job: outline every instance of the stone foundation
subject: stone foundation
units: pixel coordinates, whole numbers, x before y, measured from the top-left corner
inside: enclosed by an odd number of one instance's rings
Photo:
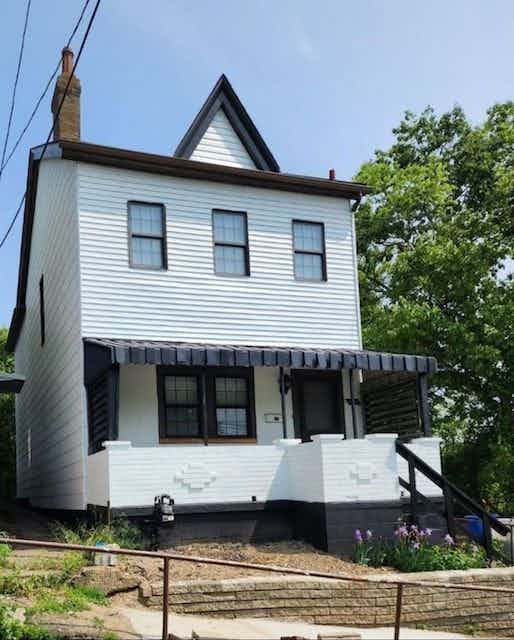
[[[389,626],[394,624],[396,586],[382,583],[360,583],[298,577],[259,577],[231,580],[170,583],[170,604],[173,612],[226,618],[245,617],[275,617],[321,624],[357,626]],[[514,595],[483,592],[406,586],[403,592],[402,623],[411,627],[424,626],[434,629],[446,629],[457,632],[487,632],[506,637],[514,637]],[[514,568],[408,574],[390,574],[382,578],[400,577],[405,580],[421,580],[514,588]],[[140,585],[140,598],[149,607],[162,608],[162,583]]]

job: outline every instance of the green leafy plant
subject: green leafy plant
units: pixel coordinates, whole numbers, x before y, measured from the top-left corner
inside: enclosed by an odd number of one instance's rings
[[[117,518],[110,524],[100,524],[93,526],[89,526],[83,523],[79,523],[74,527],[70,527],[60,523],[56,523],[52,528],[53,535],[56,539],[69,544],[80,544],[88,546],[94,546],[99,543],[110,544],[117,544],[122,548],[138,549],[143,546],[143,540],[140,529],[124,518]]]
[[[15,607],[4,603],[0,603],[0,637],[3,640],[58,640],[57,636],[48,631],[37,626],[25,623],[16,618],[15,611]]]
[[[79,586],[65,586],[58,590],[41,590],[36,594],[34,602],[26,611],[29,618],[36,614],[49,613],[66,613],[87,610],[91,604],[106,605],[107,601],[106,597],[102,592],[95,588]]]
[[[33,594],[38,590],[42,588],[53,588],[58,586],[68,578],[60,574],[54,574],[52,573],[44,574],[24,575],[23,572],[16,568],[0,575],[0,593],[4,595],[21,596],[29,596]]]
[[[0,567],[5,568],[10,566],[10,559],[12,551],[11,547],[9,545],[0,543]]]
[[[7,498],[12,498],[15,494],[16,475],[15,470],[15,425],[14,394],[4,394],[0,393],[0,496]],[[8,333],[8,329],[4,328],[0,328],[0,371],[2,371],[10,373],[14,371],[14,357],[6,350],[6,342]]]
[[[369,529],[364,539],[359,529],[355,531],[356,544],[354,558],[357,563],[375,567],[390,566],[402,571],[411,572],[479,568],[487,567],[487,558],[484,550],[472,543],[455,544],[451,536],[447,535],[443,544],[435,544],[431,542],[432,533],[430,529],[420,529],[415,526],[408,526],[404,524],[395,530],[394,540],[375,539]]]

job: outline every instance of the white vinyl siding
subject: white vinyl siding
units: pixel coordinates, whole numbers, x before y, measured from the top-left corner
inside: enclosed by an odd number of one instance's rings
[[[82,344],[80,332],[80,299],[78,233],[76,194],[76,167],[71,161],[45,160],[40,164],[26,300],[27,311],[15,352],[16,368],[26,376],[26,382],[16,401],[18,497],[29,497],[33,505],[45,508],[85,509],[84,410],[82,368]],[[44,274],[45,318],[45,344],[41,347],[39,293],[40,276]]]
[[[237,134],[234,130],[223,110],[220,108],[213,118],[209,126],[199,141],[192,154],[190,159],[205,162],[243,168],[256,169],[255,164]]]
[[[87,336],[241,344],[359,348],[358,291],[355,264],[355,243],[349,202],[342,199],[155,175],[79,163],[79,200],[82,300],[82,335]],[[163,204],[166,211],[168,271],[149,272],[130,269],[128,264],[127,203],[130,199]],[[214,271],[212,223],[212,209],[247,211],[251,274],[249,278],[219,278]],[[302,282],[295,280],[293,266],[292,219],[321,221],[325,224],[327,282]]]

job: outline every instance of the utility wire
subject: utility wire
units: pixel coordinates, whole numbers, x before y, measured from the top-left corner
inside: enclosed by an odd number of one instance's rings
[[[23,195],[15,214],[12,219],[8,228],[0,242],[0,249],[2,248],[10,233],[13,228],[16,221],[22,209],[26,196],[26,191]]]
[[[95,6],[91,15],[85,32],[76,58],[63,93],[61,100],[55,114],[52,125],[41,153],[39,160],[43,159],[46,151],[51,139],[55,126],[60,114],[62,107],[81,56],[89,35],[99,7],[101,0],[96,0]],[[26,190],[14,215],[5,234],[0,241],[0,249],[3,247],[8,237],[21,210],[26,197]]]
[[[26,7],[25,18],[21,41],[14,83],[12,92],[11,101],[5,137],[3,146],[2,157],[0,164],[3,167],[7,148],[12,122],[15,107],[17,90],[21,69],[25,44],[27,30],[31,4],[31,0],[28,0]]]
[[[40,106],[48,91],[59,71],[61,64],[61,60],[60,58],[54,70],[46,84],[44,89],[36,102],[35,106],[29,117],[27,122],[21,131],[17,139],[6,158],[0,165],[0,179],[5,168],[14,154],[31,124]],[[69,47],[80,25],[91,0],[86,0],[72,32],[67,42],[66,47]]]

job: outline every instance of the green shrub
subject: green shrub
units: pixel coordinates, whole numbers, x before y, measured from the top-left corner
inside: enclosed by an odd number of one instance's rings
[[[19,569],[15,569],[0,576],[0,594],[16,596],[29,596],[42,588],[54,588],[58,586],[67,579],[59,574],[40,574],[25,576]]]
[[[11,547],[6,544],[0,544],[0,567],[3,568],[10,566],[10,558],[12,551]]]
[[[10,558],[12,551],[10,546],[2,542],[2,538],[8,537],[6,532],[0,530],[0,567],[3,568],[10,566]]]
[[[36,614],[51,613],[59,614],[87,610],[91,604],[105,605],[107,601],[106,597],[102,592],[95,588],[79,586],[74,587],[70,586],[66,586],[58,590],[42,590],[38,592],[31,607],[27,608],[26,613],[28,618]]]
[[[3,640],[57,640],[57,636],[42,628],[22,622],[15,617],[15,608],[10,605],[0,603],[0,638]]]
[[[117,544],[123,548],[137,549],[142,548],[143,544],[142,536],[139,528],[124,518],[116,518],[110,525],[106,524],[100,524],[93,526],[89,526],[84,523],[80,523],[73,527],[68,527],[60,523],[56,523],[52,529],[53,535],[58,540],[70,544],[79,544],[89,546],[94,546],[98,543],[113,544]]]
[[[402,525],[396,529],[394,540],[374,539],[372,532],[368,530],[364,538],[359,530],[355,531],[356,543],[354,558],[357,563],[375,567],[390,566],[402,571],[410,572],[461,569],[482,568],[487,566],[487,558],[484,550],[472,543],[456,544],[450,536],[446,535],[444,544],[432,544],[430,539],[433,533],[428,529],[419,529],[415,526]]]

